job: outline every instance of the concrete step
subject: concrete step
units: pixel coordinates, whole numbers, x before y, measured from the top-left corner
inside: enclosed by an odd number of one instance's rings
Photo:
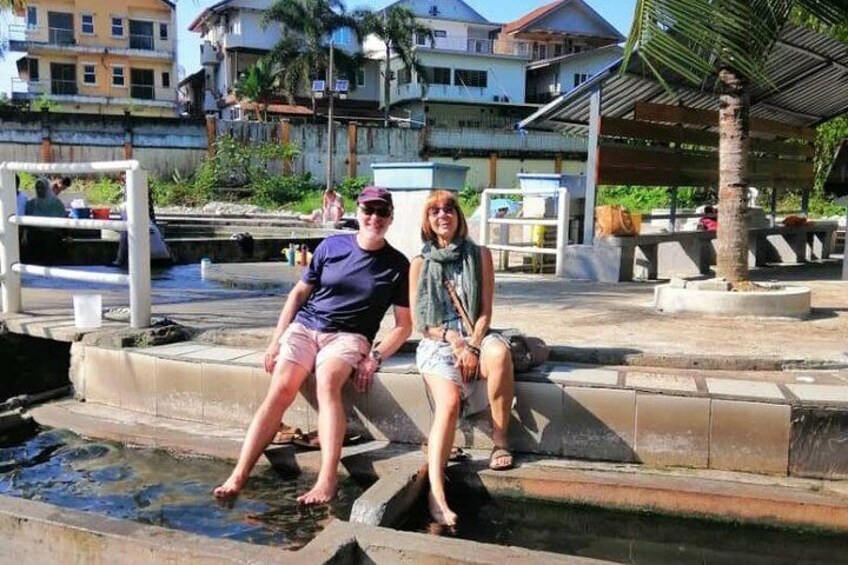
[[[718,374],[612,368],[552,362],[535,372],[518,375],[510,435],[511,446],[518,452],[591,460],[641,464],[650,467],[684,467],[832,479],[848,478],[848,454],[840,446],[848,431],[848,387],[835,378],[828,384],[763,380]],[[194,341],[140,349],[113,350],[73,343],[71,380],[84,400],[148,414],[207,424],[246,427],[267,390],[271,378],[261,368],[262,352],[254,349],[218,346]],[[345,390],[349,428],[378,440],[412,444],[422,444],[431,424],[431,411],[423,381],[416,372],[413,355],[403,354],[388,360],[367,393],[357,394],[350,385]],[[305,430],[317,427],[314,382],[309,379],[284,420]],[[491,449],[488,416],[462,421],[455,442],[462,447]]]

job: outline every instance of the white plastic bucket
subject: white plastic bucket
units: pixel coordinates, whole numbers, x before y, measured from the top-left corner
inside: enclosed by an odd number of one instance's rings
[[[74,320],[76,328],[84,328],[91,329],[101,327],[102,302],[102,298],[100,294],[73,295],[74,315]]]
[[[200,260],[201,276],[202,279],[206,279],[209,270],[212,264],[211,259],[205,257]]]

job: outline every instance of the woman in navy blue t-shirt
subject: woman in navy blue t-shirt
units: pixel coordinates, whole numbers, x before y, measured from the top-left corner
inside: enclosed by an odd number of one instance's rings
[[[410,335],[412,327],[408,298],[408,260],[384,239],[393,218],[393,203],[389,191],[375,187],[366,187],[359,196],[357,216],[360,227],[355,234],[330,236],[319,245],[307,270],[289,294],[265,355],[265,370],[272,374],[271,385],[249,428],[236,466],[227,480],[213,491],[217,498],[230,498],[239,493],[259,456],[277,432],[285,410],[291,405],[306,377],[314,371],[319,410],[318,431],[321,449],[321,466],[316,484],[310,491],[297,498],[303,504],[324,504],[336,495],[337,471],[346,425],[346,417],[342,399],[342,386],[353,374],[355,387],[361,392],[366,390],[382,360],[393,354]],[[389,306],[394,306],[395,325],[373,349],[372,342]]]

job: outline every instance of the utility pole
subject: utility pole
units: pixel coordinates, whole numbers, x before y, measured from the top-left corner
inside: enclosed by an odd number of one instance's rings
[[[328,112],[328,121],[327,132],[328,138],[327,142],[326,185],[326,190],[331,190],[333,187],[333,163],[334,135],[333,120],[334,100],[335,96],[333,78],[334,50],[332,36],[329,42],[329,63],[327,73],[327,88],[329,89]]]

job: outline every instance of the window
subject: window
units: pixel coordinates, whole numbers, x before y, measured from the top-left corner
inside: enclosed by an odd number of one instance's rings
[[[407,67],[403,67],[397,70],[397,77],[398,85],[403,85],[411,83],[412,77],[411,69]]]
[[[582,83],[588,80],[588,74],[586,73],[574,73],[573,87],[577,87],[578,86]]]
[[[147,69],[130,69],[130,94],[131,98],[152,100],[155,98],[154,81],[154,71]]]
[[[36,6],[27,6],[26,13],[26,24],[28,28],[32,29],[38,26],[38,14]]]
[[[49,43],[57,45],[72,45],[75,43],[74,34],[74,13],[69,13],[48,11],[48,39]]]
[[[129,20],[129,46],[131,49],[150,50],[154,50],[154,27],[153,22],[134,20]]]
[[[558,57],[562,55],[563,53],[563,45],[558,43],[553,46],[553,55],[554,57]]]
[[[170,88],[170,72],[162,72],[162,87],[165,88]]]
[[[365,86],[366,79],[365,76],[365,70],[361,68],[357,69],[356,76],[356,86],[360,88]]]
[[[77,72],[75,64],[55,63],[50,63],[51,85],[51,94],[58,95],[77,95]]]
[[[111,17],[111,35],[114,37],[124,37],[124,21],[122,17]]]
[[[31,82],[37,82],[40,80],[39,67],[39,59],[30,57],[27,61],[27,65],[29,80]]]
[[[160,23],[159,26],[159,39],[165,41],[169,40],[168,39],[168,25],[165,23]]]
[[[94,35],[94,18],[93,14],[81,14],[81,33],[87,35]]]
[[[415,36],[415,44],[419,46],[424,46],[428,45],[428,38],[426,34],[422,33],[416,33]]]
[[[82,63],[83,73],[83,83],[87,85],[96,85],[96,65],[89,63]]]
[[[424,67],[424,75],[428,83],[432,85],[451,85],[451,69],[446,67]]]
[[[455,72],[455,84],[469,87],[487,88],[487,71],[457,69]]]
[[[112,69],[112,86],[119,87],[125,87],[125,70],[123,66],[113,66]]]

